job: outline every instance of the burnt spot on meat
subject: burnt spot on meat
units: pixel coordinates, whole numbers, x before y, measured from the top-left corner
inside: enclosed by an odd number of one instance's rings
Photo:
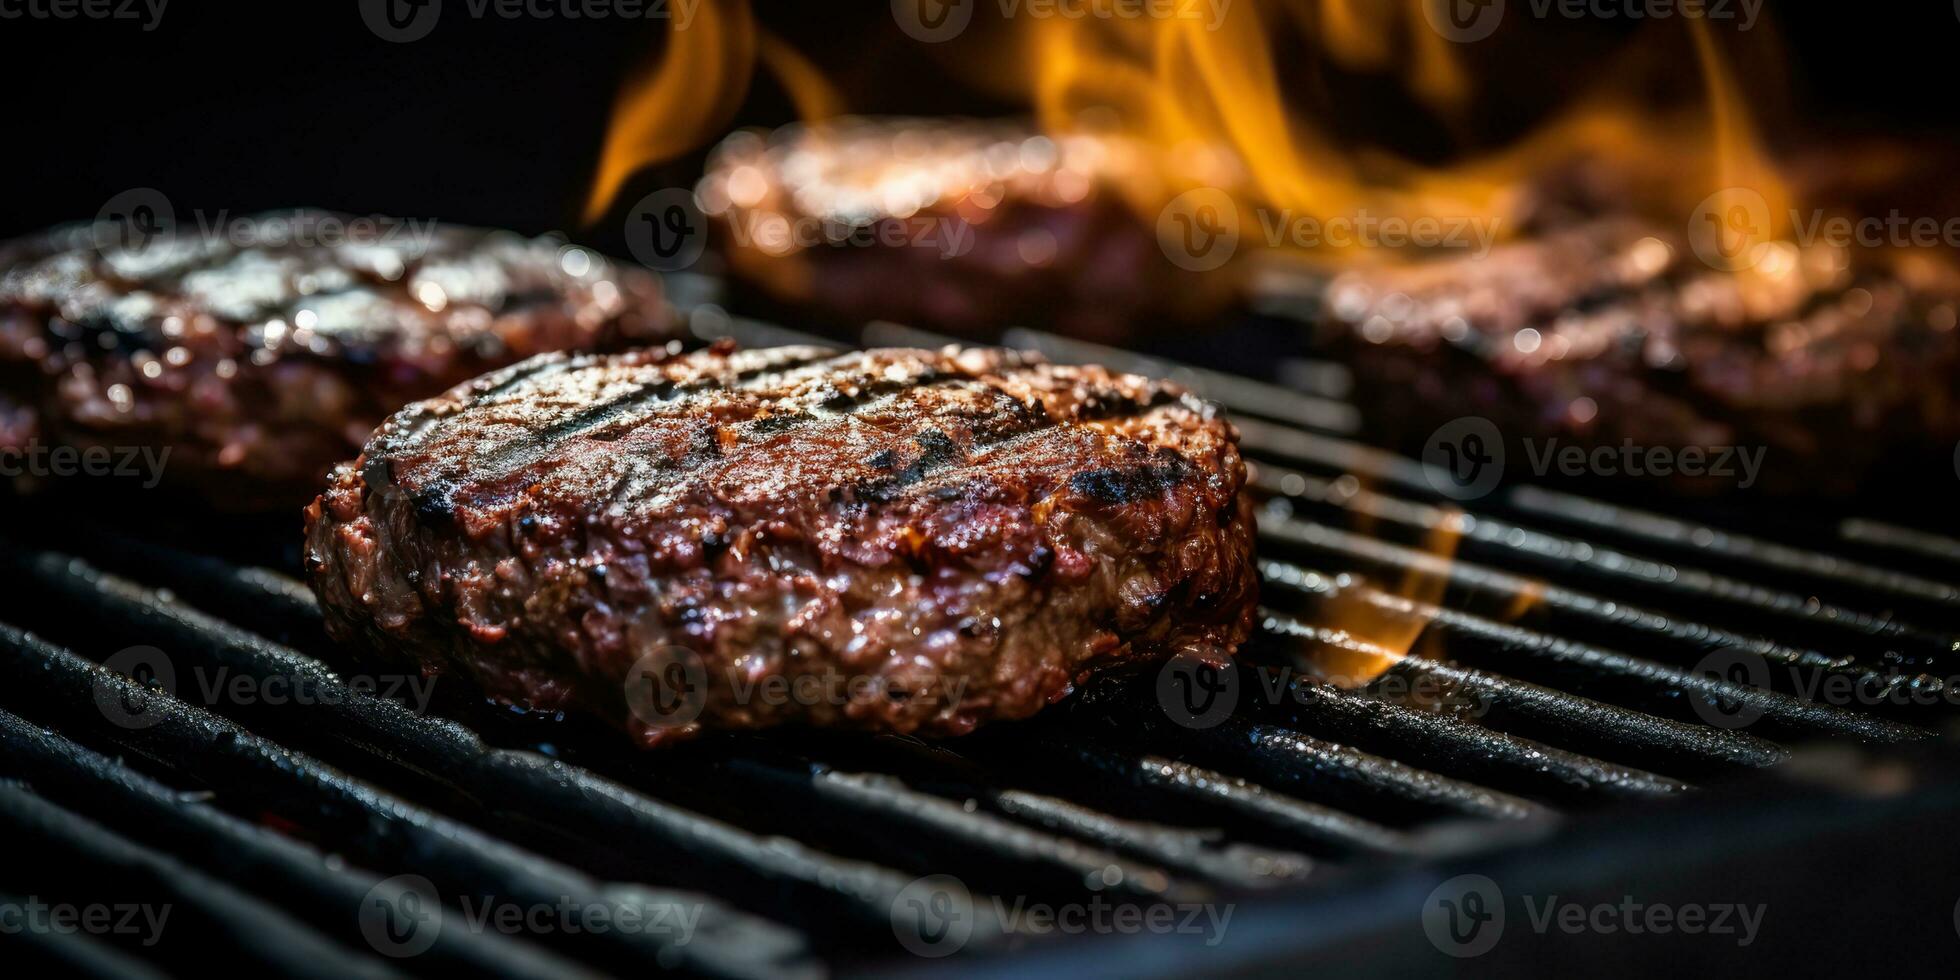
[[[1189,467],[1179,459],[1155,464],[1096,468],[1071,475],[1069,479],[1070,489],[1080,496],[1106,504],[1127,504],[1161,496],[1189,479]]]
[[[562,703],[566,691],[647,741],[620,700],[622,657],[589,655],[580,638],[637,638],[696,650],[714,673],[740,663],[798,678],[840,668],[890,678],[885,697],[857,701],[850,712],[736,704],[709,696],[702,728],[753,727],[801,722],[930,735],[959,734],[988,719],[1025,717],[1067,693],[1067,683],[1106,663],[1193,648],[1222,657],[1245,636],[1256,604],[1249,523],[1215,524],[1212,512],[1236,507],[1244,472],[1226,426],[1169,404],[1142,418],[1084,422],[1157,403],[1149,382],[1088,367],[1056,367],[992,350],[865,351],[737,382],[735,372],[788,361],[778,352],[694,351],[652,363],[629,356],[593,359],[510,389],[497,404],[459,409],[454,393],[438,401],[423,448],[389,460],[394,482],[362,489],[353,473],[309,528],[309,546],[327,557],[312,574],[339,634],[387,641],[386,648],[487,676],[508,702]],[[401,617],[338,586],[364,567],[370,579],[396,588],[416,570],[443,582],[404,592]],[[579,575],[499,574],[514,542],[478,530],[510,527],[535,513],[541,532],[517,541],[530,568],[578,568]],[[664,380],[673,393],[585,429],[586,414]],[[357,508],[374,529],[371,541],[338,532]],[[445,505],[426,515],[408,493],[420,486]],[[958,681],[957,703],[932,703],[942,679]],[[486,471],[500,452],[519,465],[505,474]],[[1192,610],[1198,592],[1216,607]]]
[[[967,455],[943,430],[930,429],[913,438],[920,451],[918,458],[903,470],[888,476],[858,483],[853,490],[853,496],[861,500],[889,503],[933,472],[964,461]]]

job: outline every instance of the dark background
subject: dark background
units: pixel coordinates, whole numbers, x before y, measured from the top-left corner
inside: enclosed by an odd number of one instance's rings
[[[6,92],[6,204],[0,208],[0,235],[91,217],[113,193],[144,185],[164,191],[180,215],[308,206],[511,227],[533,233],[558,229],[618,252],[614,218],[583,229],[578,219],[619,81],[662,51],[667,27],[662,21],[470,18],[464,0],[445,0],[444,15],[429,37],[407,44],[386,43],[366,30],[354,0],[236,3],[172,0],[153,33],[129,21],[0,19],[0,70]],[[1947,1],[1873,5],[1768,2],[1764,14],[1787,50],[1787,74],[1746,67],[1741,73],[1785,133],[1825,133],[1849,128],[1920,137],[1955,132],[1951,54],[1960,44],[1960,19]],[[757,19],[821,66],[856,111],[1004,113],[1018,108],[957,80],[992,71],[982,48],[995,4],[981,0],[975,30],[948,44],[927,47],[897,30],[887,0],[828,2],[757,0]],[[1513,11],[1484,55],[1495,55],[1475,105],[1476,129],[1494,138],[1528,127],[1541,109],[1608,70],[1606,55],[1628,35],[1627,24],[1561,22],[1536,40]],[[1436,154],[1436,127],[1381,79],[1336,77],[1337,119],[1345,132],[1383,139],[1417,155]],[[764,76],[753,87],[737,123],[776,124],[793,117],[781,92]],[[628,190],[692,182],[699,155],[642,176]],[[1309,66],[1302,87],[1327,83],[1325,71]]]

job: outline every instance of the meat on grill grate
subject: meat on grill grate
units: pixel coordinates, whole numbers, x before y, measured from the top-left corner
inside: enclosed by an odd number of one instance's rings
[[[301,505],[330,466],[353,455],[387,413],[484,372],[546,350],[610,348],[669,339],[671,316],[655,277],[584,253],[562,252],[558,243],[480,229],[445,226],[369,240],[342,232],[361,227],[323,212],[241,218],[218,229],[184,229],[139,248],[96,248],[88,226],[67,227],[0,247],[0,447],[25,450],[28,446],[169,448],[162,477],[233,510]]]
[[[649,744],[702,727],[750,728],[792,722],[935,734],[960,734],[989,719],[1025,717],[1066,694],[1093,667],[1184,652],[1214,660],[1228,656],[1249,631],[1256,595],[1252,522],[1235,432],[1212,407],[1170,384],[996,350],[885,350],[840,354],[809,346],[730,352],[534,358],[398,412],[308,511],[307,566],[335,636],[383,651],[411,650],[429,671],[463,671],[499,700],[544,711],[579,705],[611,719]]]
[[[1221,177],[1170,161],[1133,142],[1093,135],[1045,136],[1026,123],[959,120],[848,118],[769,134],[737,133],[718,146],[697,195],[716,223],[731,270],[807,317],[814,312],[850,325],[882,319],[968,336],[989,336],[1003,324],[1051,324],[1070,334],[1113,341],[1144,324],[1190,322],[1220,310],[1237,294],[1227,272],[1194,273],[1169,262],[1150,223],[1140,219],[1122,189],[1168,182],[1219,183]]]
[[[1355,396],[1376,435],[1411,450],[1434,428],[1462,416],[1488,417],[1510,441],[1558,439],[1583,448],[1633,446],[1760,451],[1762,485],[1773,491],[1851,493],[1880,464],[1948,456],[1960,434],[1960,401],[1953,395],[1960,372],[1960,275],[1925,256],[1884,262],[1823,245],[1770,251],[1756,267],[1733,274],[1705,267],[1677,236],[1632,218],[1586,221],[1477,256],[1308,278],[1327,327],[1325,354],[1347,361],[1356,375]],[[1715,490],[1714,480],[1676,477],[1677,489]]]

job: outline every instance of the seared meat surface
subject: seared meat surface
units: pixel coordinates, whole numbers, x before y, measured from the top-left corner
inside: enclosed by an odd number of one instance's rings
[[[0,449],[41,445],[168,448],[163,479],[231,509],[299,507],[309,498],[330,466],[352,457],[387,413],[482,373],[546,350],[607,348],[667,341],[671,317],[654,276],[548,240],[528,240],[507,232],[438,225],[370,241],[336,233],[350,225],[324,212],[299,212],[239,219],[216,229],[184,229],[139,248],[97,248],[87,226],[64,228],[0,247]]]
[[[412,654],[427,671],[464,673],[499,701],[547,712],[571,706],[599,713],[649,745],[704,728],[756,728],[790,722],[935,735],[957,735],[991,719],[1024,717],[1066,694],[1096,666],[1183,653],[1218,660],[1247,636],[1256,599],[1252,521],[1234,429],[1209,406],[1169,384],[995,350],[877,350],[844,354],[801,347],[678,355],[539,356],[398,412],[308,511],[306,562],[333,635],[388,655]]]
[[[1704,265],[1680,236],[1633,218],[1590,220],[1500,248],[1488,255],[1353,271],[1280,288],[1318,296],[1324,355],[1341,359],[1355,370],[1355,395],[1376,436],[1415,453],[1432,430],[1461,416],[1480,416],[1495,422],[1520,461],[1522,440],[1582,447],[1665,449],[1735,447],[1761,455],[1760,488],[1779,493],[1844,494],[1864,487],[1877,467],[1927,462],[1945,479],[1960,428],[1960,329],[1960,278],[1941,255],[1899,256],[1818,246],[1772,249],[1754,268],[1731,274]],[[1667,479],[1676,489],[1721,493],[1745,481],[1734,475]]]
[[[768,135],[739,132],[719,145],[697,190],[732,272],[803,317],[818,315],[851,325],[882,319],[964,336],[989,337],[1003,324],[1048,326],[1079,336],[1118,342],[1137,330],[1192,322],[1224,308],[1237,295],[1231,268],[1191,273],[1168,259],[1153,224],[1158,203],[1139,206],[1125,192],[1222,181],[1221,177],[1115,136],[1046,136],[1026,122],[858,117],[782,129]]]

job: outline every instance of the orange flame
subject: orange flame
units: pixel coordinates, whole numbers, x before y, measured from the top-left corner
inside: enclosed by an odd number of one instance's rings
[[[700,146],[726,128],[746,94],[758,51],[756,30],[747,0],[704,0],[693,19],[671,21],[666,55],[647,74],[630,79],[615,107],[583,216],[588,223],[602,216],[623,183],[643,166],[667,160]]]

